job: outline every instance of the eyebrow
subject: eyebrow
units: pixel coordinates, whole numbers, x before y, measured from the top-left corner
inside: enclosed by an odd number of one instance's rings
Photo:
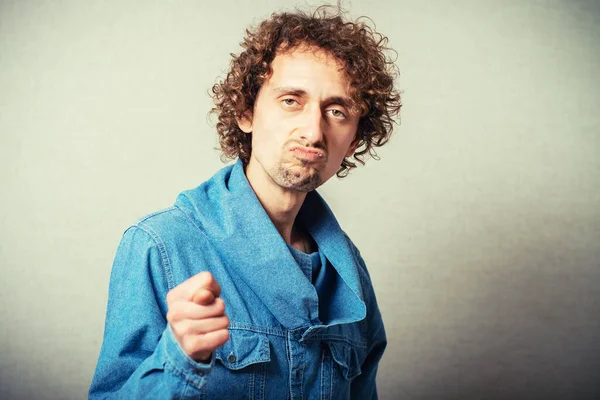
[[[277,87],[272,90],[278,95],[292,95],[300,97],[308,97],[308,92],[304,89],[293,87]],[[330,96],[326,98],[322,103],[329,104],[337,104],[349,109],[352,107],[353,101],[349,97],[339,96]]]

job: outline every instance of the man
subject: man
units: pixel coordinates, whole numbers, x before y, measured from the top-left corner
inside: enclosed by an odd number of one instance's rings
[[[387,343],[384,328],[365,263],[315,189],[335,174],[344,176],[362,155],[385,143],[391,134],[393,117],[400,111],[400,97],[394,87],[394,65],[385,57],[385,39],[360,22],[346,22],[340,14],[331,15],[326,7],[310,15],[298,12],[275,14],[246,35],[242,53],[233,59],[227,78],[213,87],[222,153],[238,160],[198,187],[180,194],[173,207],[144,217],[125,232],[117,252],[111,276],[103,346],[89,394],[91,398],[314,399],[372,399],[377,397],[375,381],[378,364]]]

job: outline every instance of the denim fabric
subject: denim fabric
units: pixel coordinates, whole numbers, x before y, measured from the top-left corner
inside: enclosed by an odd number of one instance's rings
[[[288,244],[288,249],[289,249],[297,264],[310,282],[311,281],[314,284],[319,275],[319,272],[325,273],[325,269],[321,269],[321,265],[326,265],[326,259],[322,260],[321,254],[317,251],[310,254],[308,254],[296,249],[292,246]],[[315,286],[318,293],[319,291],[319,287]]]
[[[318,245],[321,264],[312,283],[302,270],[255,196],[238,161],[235,165],[226,167],[197,188],[180,194],[173,207],[144,217],[125,231],[116,255],[111,275],[103,345],[89,393],[89,398],[156,399],[373,399],[377,398],[375,380],[378,364],[386,345],[385,331],[367,269],[358,251],[341,229],[327,205],[316,192],[309,193],[297,217]],[[201,271],[210,271],[221,286],[231,324],[229,341],[214,352],[210,364],[197,363],[185,355],[173,337],[166,320],[166,292]]]

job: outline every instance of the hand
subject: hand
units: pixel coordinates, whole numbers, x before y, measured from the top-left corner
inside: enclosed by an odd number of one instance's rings
[[[225,313],[225,302],[220,298],[221,288],[210,272],[201,272],[185,281],[168,292],[166,297],[168,308],[167,319],[176,340],[185,353],[195,361],[204,362],[209,360],[213,351],[227,342],[229,338],[229,333],[227,329],[229,325],[229,320]]]

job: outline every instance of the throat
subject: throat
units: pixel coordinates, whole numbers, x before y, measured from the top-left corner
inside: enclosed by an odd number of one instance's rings
[[[317,247],[316,243],[308,233],[304,230],[296,226],[293,227],[291,236],[290,245],[296,249],[306,254],[310,254],[316,251]]]

